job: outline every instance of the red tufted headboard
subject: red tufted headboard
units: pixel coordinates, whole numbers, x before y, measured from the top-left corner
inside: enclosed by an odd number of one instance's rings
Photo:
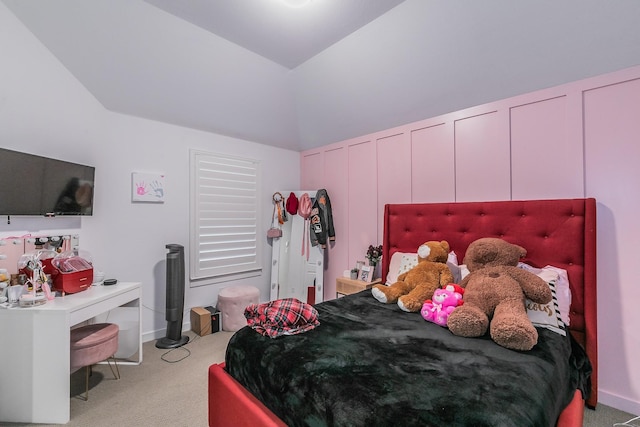
[[[537,267],[551,265],[567,270],[572,293],[570,316],[570,329],[573,335],[584,347],[593,366],[591,395],[587,402],[588,406],[595,407],[597,400],[597,347],[596,252],[596,203],[594,198],[577,199],[475,202],[420,204],[390,204],[385,206],[384,221],[382,277],[386,277],[389,261],[393,252],[416,252],[419,245],[430,240],[447,240],[462,264],[467,246],[476,239],[483,237],[497,237],[522,246],[527,250],[527,256],[523,261]]]

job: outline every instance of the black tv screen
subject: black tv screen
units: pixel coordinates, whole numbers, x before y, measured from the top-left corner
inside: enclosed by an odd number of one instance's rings
[[[94,167],[69,162],[0,148],[0,215],[27,215],[48,216],[71,215],[92,215],[95,171]]]

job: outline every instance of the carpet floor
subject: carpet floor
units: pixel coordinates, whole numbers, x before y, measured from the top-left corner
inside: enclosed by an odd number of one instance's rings
[[[209,365],[224,361],[226,346],[233,333],[223,331],[200,337],[189,331],[184,333],[190,337],[189,343],[173,350],[155,348],[155,341],[143,343],[143,362],[139,365],[118,365],[121,379],[116,380],[107,364],[94,365],[89,381],[89,400],[84,402],[81,397],[85,390],[85,370],[81,369],[71,375],[70,421],[66,427],[163,426],[205,427],[208,423],[207,400],[207,374]],[[44,424],[0,424],[8,426],[47,426]]]

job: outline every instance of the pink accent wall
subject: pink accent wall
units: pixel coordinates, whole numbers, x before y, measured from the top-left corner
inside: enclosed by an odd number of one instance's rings
[[[508,131],[509,127],[508,110],[502,109],[459,119],[454,121],[455,131],[454,137],[455,159],[455,200],[460,201],[508,200],[510,196],[510,181],[509,146]]]
[[[322,182],[326,179],[324,159],[324,152],[318,152],[302,158],[301,165],[301,188],[310,189],[318,189],[322,188]]]
[[[349,247],[347,259],[339,273],[351,266],[355,266],[357,260],[365,260],[364,255],[369,244],[375,243],[375,240],[371,240],[371,233],[376,234],[376,229],[379,223],[379,215],[377,211],[377,177],[375,140],[365,140],[360,142],[356,142],[347,146],[348,155],[347,186],[348,191],[347,214],[347,229],[340,235],[346,237]],[[327,282],[329,286],[324,289],[331,289],[331,285],[335,286],[335,276]],[[359,247],[360,251],[352,251],[352,247]]]
[[[405,198],[401,201],[411,200],[416,203],[425,202],[446,202],[455,198],[455,190],[454,145],[449,142],[453,140],[454,128],[452,123],[441,123],[422,128],[411,130],[410,135],[411,148],[409,168],[406,172],[410,174],[411,184],[411,194],[409,198]]]
[[[377,159],[376,163],[377,177],[377,192],[378,198],[376,208],[377,217],[380,218],[383,214],[385,204],[392,203],[402,203],[403,201],[411,198],[412,184],[410,164],[406,164],[406,159],[410,158],[411,154],[411,142],[408,134],[398,134],[378,139],[377,144]],[[377,227],[377,236],[382,236],[382,222],[378,220]],[[370,244],[376,244],[378,240],[370,242]],[[404,185],[397,185],[400,181]]]
[[[325,268],[334,271],[340,271],[346,263],[342,260],[348,259],[348,250],[349,246],[345,244],[348,238],[344,231],[348,229],[348,220],[349,190],[347,185],[348,157],[345,153],[347,149],[343,147],[339,147],[323,153],[326,160],[326,164],[331,173],[319,176],[322,181],[322,185],[316,188],[331,188],[332,190],[328,193],[331,202],[335,229],[341,230],[334,245],[329,244],[329,249],[325,251],[325,258],[324,262]],[[335,297],[335,276],[328,281],[324,280],[325,292],[324,290],[325,299],[330,299]]]
[[[640,184],[640,73],[630,74],[628,80],[601,81],[584,92],[584,128],[586,188],[589,193],[596,195],[598,202],[598,308],[600,387],[610,393],[600,401],[636,414],[640,413],[640,369],[637,362],[640,351],[640,332],[638,326],[638,302],[640,298],[640,287],[638,283],[638,245],[640,241],[640,198],[638,194]],[[637,406],[630,406],[628,400],[633,400]]]
[[[592,197],[598,200],[598,247],[599,310],[600,358],[599,394],[601,402],[632,413],[640,413],[640,367],[633,362],[640,353],[640,329],[628,326],[637,323],[637,303],[640,299],[640,288],[637,284],[637,258],[640,229],[638,225],[640,174],[640,70],[640,66],[478,106],[331,144],[301,153],[302,188],[327,188],[332,201],[337,241],[326,253],[325,299],[335,298],[335,279],[364,255],[369,244],[381,244],[383,207],[387,203],[402,203]]]
[[[511,153],[512,161],[517,167],[512,169],[513,198],[561,198],[568,194],[576,195],[574,190],[583,187],[583,149],[580,134],[570,136],[570,130],[581,123],[570,120],[570,100],[567,95],[511,107]],[[574,108],[581,110],[581,106],[577,104]]]

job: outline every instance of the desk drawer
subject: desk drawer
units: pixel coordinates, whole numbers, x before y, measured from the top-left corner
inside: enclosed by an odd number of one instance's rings
[[[77,324],[106,312],[116,307],[118,307],[140,298],[141,294],[140,288],[135,288],[125,292],[111,296],[105,299],[101,299],[71,311],[69,314],[69,324],[73,326]]]

